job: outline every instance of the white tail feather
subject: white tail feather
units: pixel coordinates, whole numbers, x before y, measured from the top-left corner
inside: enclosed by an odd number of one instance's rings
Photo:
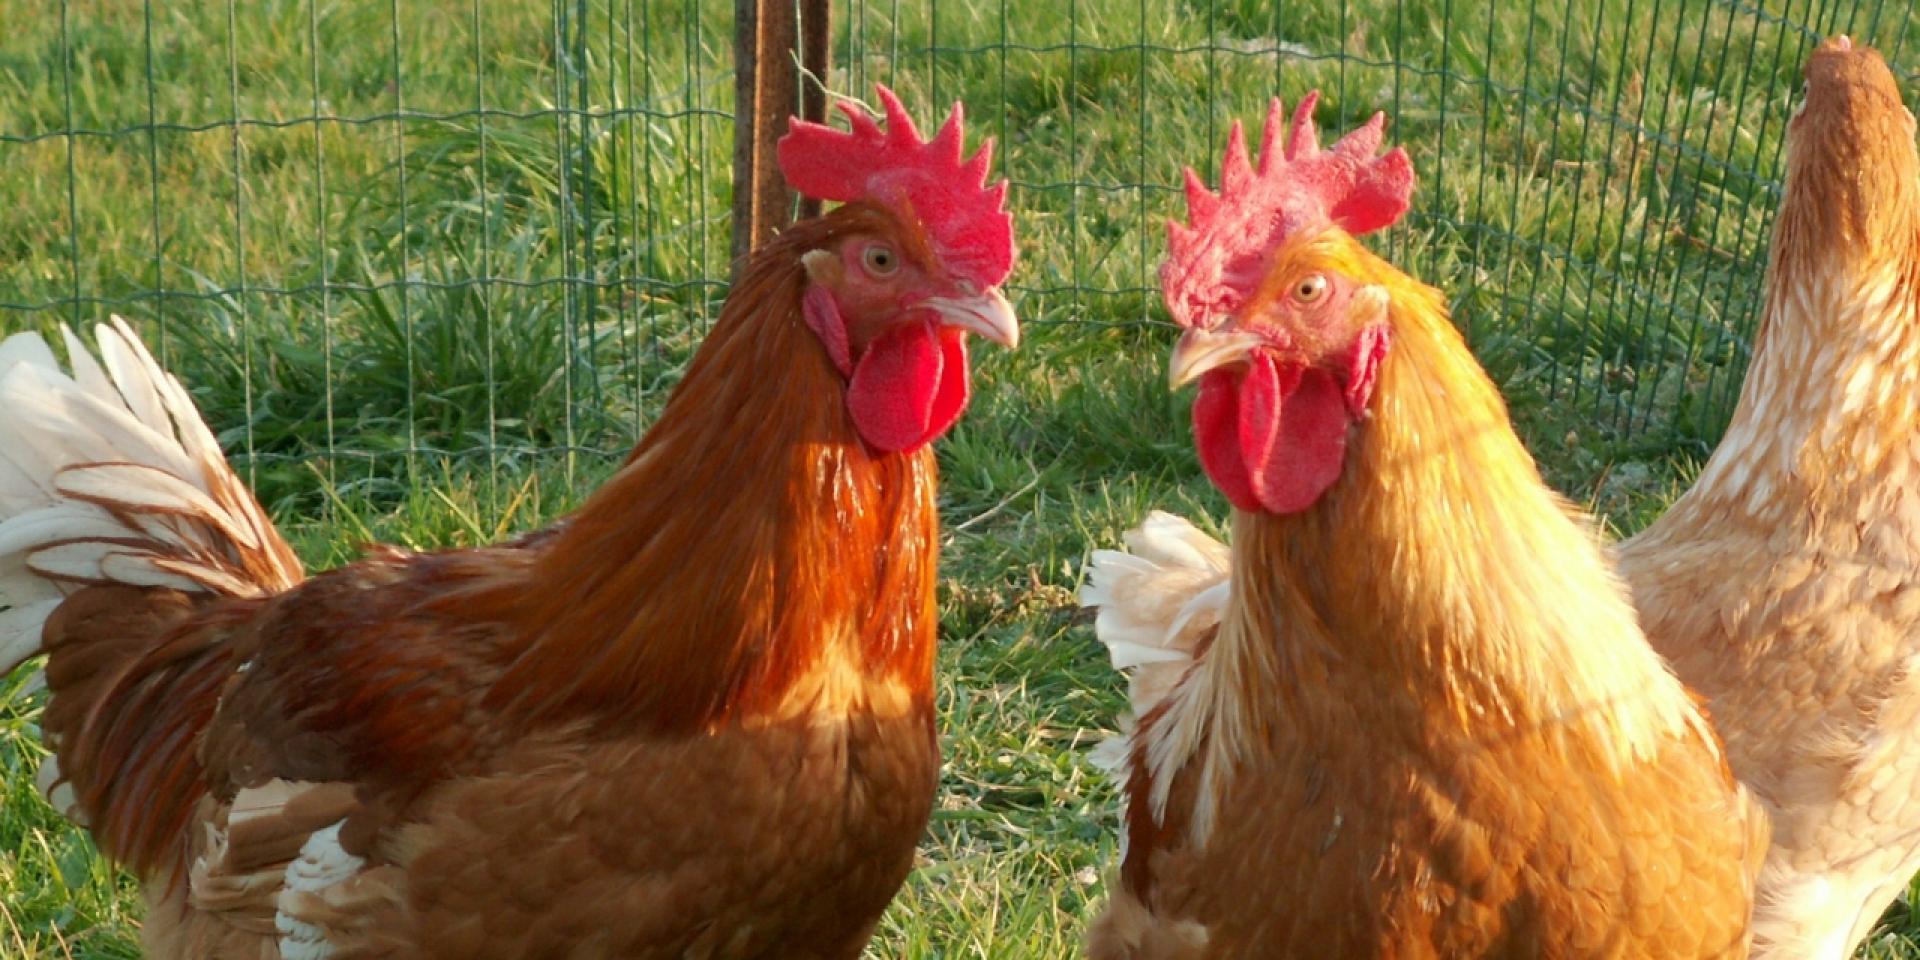
[[[1099,609],[1094,628],[1116,668],[1130,674],[1129,698],[1134,717],[1161,708],[1157,719],[1149,730],[1136,729],[1132,716],[1121,718],[1122,735],[1098,745],[1089,758],[1124,781],[1134,775],[1133,760],[1140,759],[1149,785],[1147,798],[1153,818],[1163,818],[1175,773],[1198,754],[1214,718],[1212,643],[1227,610],[1231,589],[1231,555],[1229,549],[1182,518],[1155,510],[1140,526],[1124,534],[1130,553],[1095,551],[1081,595],[1082,606]],[[1205,838],[1213,822],[1216,766],[1210,758],[1201,769],[1202,784],[1193,812],[1194,837]]]
[[[1089,759],[1123,781],[1133,776],[1132,762],[1138,754],[1150,783],[1148,798],[1153,817],[1162,818],[1174,774],[1198,749],[1212,711],[1207,687],[1207,654],[1226,610],[1231,588],[1231,555],[1229,549],[1182,518],[1156,510],[1123,537],[1130,552],[1094,551],[1080,597],[1084,607],[1097,609],[1095,631],[1117,669],[1129,674],[1131,715],[1120,717],[1121,734],[1096,746]],[[1203,789],[1195,810],[1195,825],[1203,837],[1213,816],[1212,789]],[[1164,705],[1144,744],[1134,719]]]
[[[92,504],[68,502],[56,502],[51,506],[14,516],[0,523],[0,556],[23,555],[37,546],[82,539],[121,537],[127,534],[127,528],[106,511]]]
[[[37,333],[29,332],[12,336],[0,343],[0,374],[4,374],[10,367],[22,364],[34,365],[45,369],[58,370],[58,364],[51,350]]]
[[[224,455],[211,431],[200,416],[189,395],[172,375],[164,372],[124,320],[115,315],[112,328],[103,325],[96,328],[96,334],[103,341],[117,337],[129,352],[154,374],[153,384],[177,431],[178,439],[186,451],[196,462],[224,464]],[[251,518],[264,524],[264,515],[255,510]],[[231,480],[231,473],[226,471],[225,476]]]
[[[256,549],[261,545],[256,531],[235,522],[221,505],[196,486],[158,469],[132,463],[120,464],[103,464],[84,470],[62,474],[54,483],[58,492],[75,500],[162,515],[179,515],[214,524],[222,534],[248,549]]]
[[[118,335],[126,332],[123,323],[116,324],[119,329],[96,327],[96,337],[101,349],[101,358],[128,410],[142,423],[172,439],[174,431],[168,428],[169,418],[155,381],[163,376],[144,351],[133,349],[131,335]]]
[[[62,598],[23,601],[23,605],[0,611],[0,664],[16,664],[34,654],[39,648],[41,629],[46,619],[60,603]]]
[[[117,401],[118,395],[110,380],[80,339],[72,330],[63,325],[61,330],[72,369],[72,377],[81,388],[102,401],[112,403]]]
[[[0,456],[0,516],[10,516],[16,511],[26,509],[41,500],[43,493],[28,474],[16,466],[6,456]]]
[[[254,596],[262,592],[257,584],[252,581],[228,572],[223,567],[168,557],[142,558],[124,554],[111,557],[102,568],[112,571],[123,569],[116,565],[142,560],[152,568],[151,576],[155,577],[156,583],[143,585],[168,585],[157,582],[159,578],[175,575],[180,579],[172,582],[191,581],[192,585],[177,588],[192,591],[211,592],[232,596]],[[121,582],[133,583],[134,569],[129,567],[119,575]]]
[[[1131,553],[1103,550],[1093,552],[1080,598],[1083,606],[1096,609],[1095,634],[1107,647],[1114,667],[1131,675],[1130,701],[1135,714],[1144,714],[1164,698],[1218,624],[1227,599],[1229,584],[1229,550],[1185,519],[1155,510],[1143,523],[1123,536]]]
[[[0,582],[9,584],[7,602],[16,607],[45,600],[62,599],[65,594],[56,585],[29,574],[27,570],[25,557],[19,554],[9,555],[0,555]]]
[[[0,343],[0,493],[0,674],[38,651],[44,622],[66,593],[84,584],[111,583],[243,596],[283,590],[300,580],[300,567],[251,494],[240,484],[185,390],[157,364],[123,319],[95,327],[101,360],[93,358],[73,331],[62,329],[72,374],[65,373],[45,341],[35,333],[18,334]]]
[[[133,462],[149,465],[179,476],[190,476],[198,471],[170,430],[161,431],[135,417],[126,407],[117,407],[84,391],[66,375],[25,365],[14,369],[0,379],[0,409],[7,410],[9,442],[0,452],[44,487],[52,482],[61,469],[80,463]]]

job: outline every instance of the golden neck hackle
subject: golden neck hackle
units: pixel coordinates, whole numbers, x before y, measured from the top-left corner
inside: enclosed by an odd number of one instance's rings
[[[1602,558],[1594,529],[1546,486],[1511,427],[1504,403],[1448,319],[1440,293],[1405,278],[1362,251],[1355,274],[1389,286],[1393,341],[1368,418],[1354,429],[1342,477],[1313,508],[1293,515],[1236,512],[1234,535],[1234,595],[1220,644],[1248,707],[1271,698],[1303,711],[1332,700],[1291,693],[1311,687],[1339,689],[1376,711],[1414,711],[1411,715],[1380,716],[1380,729],[1425,737],[1495,737],[1539,730],[1557,743],[1571,730],[1618,738],[1609,753],[1639,755],[1683,717],[1678,685],[1641,639],[1630,604]]]

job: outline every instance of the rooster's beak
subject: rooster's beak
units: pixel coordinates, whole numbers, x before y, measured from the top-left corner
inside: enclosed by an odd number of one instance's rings
[[[1169,389],[1178,389],[1209,371],[1239,361],[1263,341],[1258,335],[1233,329],[1229,324],[1216,329],[1190,328],[1182,335],[1169,360]]]
[[[1010,349],[1017,347],[1020,337],[1019,323],[1011,305],[997,288],[989,288],[984,293],[966,297],[930,297],[921,302],[924,306],[938,313],[944,323],[970,331]]]

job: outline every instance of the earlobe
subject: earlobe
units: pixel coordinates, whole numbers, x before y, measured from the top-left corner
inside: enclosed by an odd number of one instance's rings
[[[853,371],[849,339],[844,321],[828,288],[815,284],[809,286],[803,298],[802,311],[804,321],[816,334],[832,361],[843,375],[850,377]]]
[[[805,252],[800,258],[809,279],[815,284],[832,286],[839,283],[844,278],[844,271],[839,257],[823,248]]]
[[[1391,345],[1391,328],[1384,322],[1363,329],[1356,341],[1353,358],[1350,364],[1345,396],[1350,415],[1357,420],[1364,419],[1379,372]]]

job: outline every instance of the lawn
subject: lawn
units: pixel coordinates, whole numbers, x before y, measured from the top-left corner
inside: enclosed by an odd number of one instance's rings
[[[1193,463],[1183,397],[1163,389],[1171,335],[1151,284],[1182,165],[1214,166],[1229,122],[1319,87],[1330,132],[1384,109],[1422,176],[1415,211],[1377,247],[1442,288],[1554,483],[1630,533],[1676,495],[1719,433],[1744,369],[1785,124],[1805,51],[1820,33],[1847,31],[1886,48],[1909,79],[1920,64],[1920,14],[1898,2],[1603,0],[1524,6],[1380,0],[1345,7],[1325,0],[1005,0],[902,2],[838,3],[831,88],[858,96],[885,80],[920,114],[961,97],[976,130],[997,135],[1024,251],[1011,285],[1030,338],[1017,353],[977,349],[975,406],[940,448],[945,526],[939,702],[947,769],[920,866],[882,922],[872,957],[1069,957],[1114,849],[1114,790],[1083,756],[1111,727],[1124,697],[1072,601],[1084,557],[1155,507],[1220,519],[1226,507]],[[731,5],[685,0],[416,0],[383,4],[287,0],[147,6],[127,0],[0,1],[0,332],[127,314],[158,345],[310,567],[338,565],[369,539],[425,548],[483,543],[541,523],[573,506],[647,423],[724,296],[728,270]],[[16,677],[0,690],[0,957],[134,957],[139,913],[132,885],[32,794],[38,704]],[[1901,904],[1863,956],[1920,958],[1920,921]]]

